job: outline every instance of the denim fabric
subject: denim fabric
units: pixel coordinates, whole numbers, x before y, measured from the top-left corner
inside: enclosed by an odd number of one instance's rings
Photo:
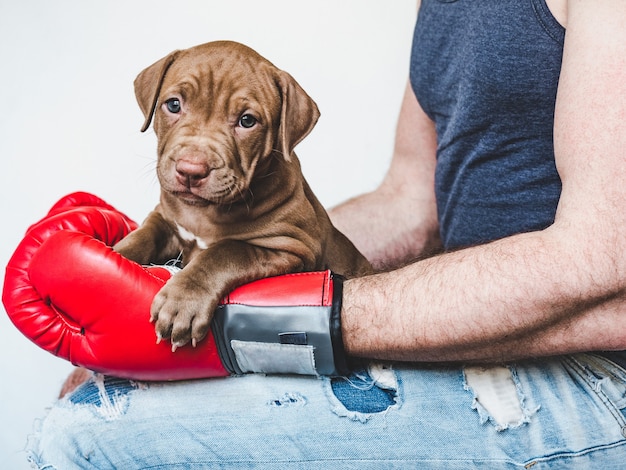
[[[623,469],[626,456],[626,418],[622,411],[626,406],[626,371],[598,355],[576,355],[489,369],[463,368],[391,366],[365,369],[343,379],[249,375],[240,377],[171,383],[137,383],[98,376],[52,407],[30,440],[31,458],[40,468],[65,470],[84,469],[321,468],[511,469],[516,468]],[[469,385],[481,382],[480,390]],[[499,408],[506,413],[489,414]]]

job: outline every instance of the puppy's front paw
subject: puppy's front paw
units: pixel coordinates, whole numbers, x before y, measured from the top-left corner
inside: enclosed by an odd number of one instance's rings
[[[151,321],[155,323],[155,329],[158,343],[162,339],[170,339],[173,351],[190,342],[194,346],[207,335],[212,317],[218,301],[210,296],[206,290],[196,285],[190,286],[181,281],[183,276],[179,273],[175,278],[171,278],[155,297],[151,307]]]

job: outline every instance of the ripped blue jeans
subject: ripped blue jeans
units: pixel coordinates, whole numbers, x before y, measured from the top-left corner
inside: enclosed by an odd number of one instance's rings
[[[504,469],[623,469],[626,456],[626,371],[596,355],[581,354],[502,367],[463,367],[384,365],[370,365],[346,378],[245,375],[241,377],[170,383],[137,383],[98,375],[53,406],[30,439],[30,460],[43,469],[166,469],[241,468],[283,469],[337,468]]]

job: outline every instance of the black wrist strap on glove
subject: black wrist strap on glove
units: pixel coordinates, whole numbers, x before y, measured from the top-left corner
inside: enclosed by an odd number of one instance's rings
[[[215,340],[224,366],[233,374],[253,373],[319,375],[339,376],[346,375],[349,371],[343,344],[341,329],[341,309],[343,277],[331,273],[333,286],[332,302],[326,306],[321,301],[319,305],[273,305],[253,306],[236,303],[229,303],[219,306],[215,313],[212,326]]]

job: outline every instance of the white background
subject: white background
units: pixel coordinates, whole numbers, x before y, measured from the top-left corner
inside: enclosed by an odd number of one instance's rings
[[[135,101],[131,82],[142,69],[171,51],[218,39],[231,39],[245,43],[294,76],[317,103],[323,115],[314,131],[297,149],[305,175],[324,206],[332,206],[347,198],[376,187],[388,165],[402,92],[407,78],[410,44],[415,16],[415,0],[323,0],[300,2],[291,0],[187,1],[142,0],[72,1],[0,0],[0,224],[0,261],[3,281],[4,268],[27,227],[42,217],[61,196],[81,189],[96,194],[140,222],[154,206],[159,190],[154,174],[155,140],[153,132],[139,133],[143,118]],[[4,313],[0,314],[0,467],[20,470],[28,467],[22,449],[35,419],[44,415],[72,366],[33,345],[17,331]]]

